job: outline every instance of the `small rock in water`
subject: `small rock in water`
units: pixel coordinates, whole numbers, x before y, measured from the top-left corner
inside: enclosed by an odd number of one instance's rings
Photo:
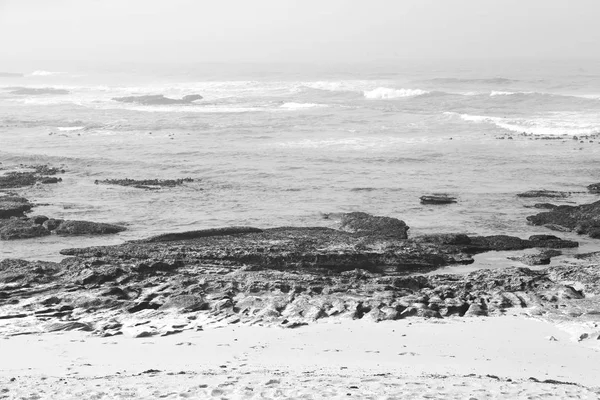
[[[432,204],[436,205],[456,203],[457,202],[456,198],[445,194],[435,194],[433,195],[425,195],[420,197],[420,200],[421,204]]]

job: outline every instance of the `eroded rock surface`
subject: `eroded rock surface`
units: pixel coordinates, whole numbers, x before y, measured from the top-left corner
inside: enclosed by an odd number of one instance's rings
[[[383,235],[362,235],[328,228],[278,228],[261,230],[241,227],[169,234],[121,245],[63,250],[63,254],[71,256],[58,263],[5,260],[0,262],[0,332],[15,335],[42,325],[47,329],[90,329],[103,336],[125,333],[138,337],[161,334],[172,334],[185,329],[199,329],[205,324],[256,323],[295,327],[323,318],[365,318],[375,321],[414,317],[439,318],[450,316],[475,316],[501,314],[510,308],[531,308],[543,313],[568,313],[587,312],[598,305],[591,295],[600,294],[600,266],[565,266],[539,271],[522,268],[477,271],[467,275],[407,275],[413,272],[433,269],[443,265],[472,262],[472,254],[493,249],[513,249],[560,246],[570,242],[548,235],[520,239],[508,236],[472,237],[461,234],[430,235],[412,239],[400,239]],[[78,322],[70,325],[51,325],[60,321]]]

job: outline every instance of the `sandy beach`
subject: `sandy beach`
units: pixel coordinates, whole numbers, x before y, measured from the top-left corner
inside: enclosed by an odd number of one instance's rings
[[[517,315],[493,318],[453,318],[440,321],[418,319],[372,323],[361,321],[322,322],[294,329],[233,325],[164,337],[136,338],[124,336],[100,338],[81,332],[5,337],[0,342],[0,399],[79,399],[238,398],[341,398],[402,399],[414,398],[457,399],[563,399],[567,398],[596,399],[600,394],[600,340],[578,341],[571,331],[543,321]]]

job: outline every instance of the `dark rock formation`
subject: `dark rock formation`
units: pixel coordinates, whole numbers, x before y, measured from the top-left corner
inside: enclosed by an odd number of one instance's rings
[[[31,210],[32,204],[25,198],[17,196],[8,195],[0,197],[0,219],[12,217],[20,217],[24,216],[24,213]]]
[[[517,197],[528,198],[548,197],[549,198],[564,198],[570,196],[570,192],[555,191],[545,190],[531,190],[526,192],[517,194]]]
[[[591,184],[587,186],[588,191],[591,193],[600,193],[600,183],[594,183],[596,184]]]
[[[0,220],[0,240],[4,240],[25,239],[49,235],[51,233],[41,225],[37,224],[32,221],[27,219],[12,218],[10,219]]]
[[[598,237],[600,233],[600,200],[594,203],[577,206],[566,206],[568,205],[559,206],[550,211],[527,217],[527,221],[534,225],[541,225],[550,227],[556,230],[561,228],[566,231],[575,231],[580,234],[588,234],[592,237]]]
[[[122,226],[110,224],[85,221],[71,220],[66,220],[59,224],[53,231],[58,235],[66,236],[71,235],[87,235],[110,234],[121,232],[127,229]]]
[[[148,179],[141,180],[137,180],[125,178],[126,179],[113,179],[97,180],[93,183],[98,184],[106,184],[115,185],[138,188],[143,189],[157,189],[163,187],[173,187],[183,185],[184,183],[193,182],[193,179],[189,178],[185,178],[172,180]]]
[[[37,182],[37,178],[35,174],[30,172],[8,172],[0,177],[0,189],[9,188],[17,188],[21,187],[30,186]]]
[[[377,216],[373,216],[362,212],[345,213],[341,217],[341,224],[339,229],[348,232],[353,233],[359,236],[377,236],[403,239],[407,239],[407,232],[409,228],[404,221],[399,220],[395,218]]]
[[[190,104],[195,101],[202,99],[202,96],[196,94],[194,95],[187,95],[179,99],[174,99],[168,98],[163,95],[153,95],[133,96],[113,98],[113,100],[120,102],[127,103],[134,103],[144,105],[161,105],[184,104]]]
[[[445,194],[439,194],[435,195],[425,195],[420,197],[420,200],[421,204],[431,204],[436,205],[456,203],[457,201],[455,197],[452,197]]]
[[[10,94],[19,95],[65,95],[70,93],[69,91],[64,89],[48,88],[29,88],[24,87],[20,88],[13,88],[13,90],[9,91]]]

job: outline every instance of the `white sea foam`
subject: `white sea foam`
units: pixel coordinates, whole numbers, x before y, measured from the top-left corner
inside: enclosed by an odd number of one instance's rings
[[[526,133],[543,136],[582,135],[587,135],[596,133],[600,133],[600,116],[596,113],[586,113],[554,112],[542,116],[530,118],[508,118],[450,113],[443,113],[446,115],[459,115],[462,120],[477,123],[488,123],[509,131],[520,133]]]
[[[323,107],[327,107],[329,106],[325,104],[309,103],[302,103],[290,102],[286,102],[279,107],[281,108],[290,110],[303,109],[318,108]]]
[[[490,96],[508,96],[522,94],[532,94],[536,92],[516,92],[498,91],[491,91]]]
[[[382,87],[372,90],[368,91],[364,91],[364,97],[368,99],[388,99],[408,97],[417,96],[429,93],[429,92],[418,89],[397,89]]]
[[[63,73],[61,72],[57,72],[41,70],[36,70],[29,75],[32,76],[39,76],[37,77],[48,76],[59,75]]]
[[[158,112],[163,112],[168,113],[172,112],[179,113],[240,113],[251,112],[266,111],[266,108],[241,106],[208,106],[200,105],[196,106],[180,105],[150,106],[137,105],[124,105],[116,108],[113,104],[96,107],[93,108],[110,109],[119,109],[135,111],[149,112],[153,113]]]
[[[57,130],[63,132],[75,131],[82,130],[86,127],[83,126],[78,126],[74,127],[57,127]]]

